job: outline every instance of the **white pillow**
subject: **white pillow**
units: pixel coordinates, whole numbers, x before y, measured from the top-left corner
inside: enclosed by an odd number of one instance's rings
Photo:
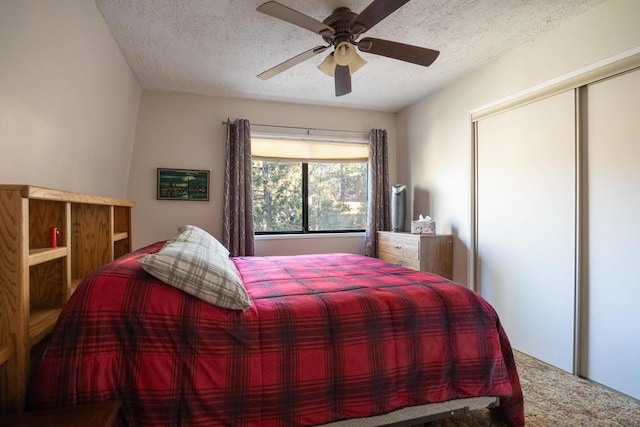
[[[214,237],[206,231],[194,225],[184,225],[178,228],[179,235],[173,240],[178,241],[190,242],[199,244],[214,251],[227,256],[229,255],[228,249]]]
[[[148,273],[168,284],[213,305],[231,309],[242,310],[250,307],[250,301],[248,295],[233,263],[227,255],[221,254],[196,243],[180,241],[168,241],[158,253],[148,255],[139,259],[142,266]]]

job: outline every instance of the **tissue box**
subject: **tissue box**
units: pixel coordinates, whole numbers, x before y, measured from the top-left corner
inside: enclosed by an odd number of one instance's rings
[[[436,235],[436,224],[434,220],[429,221],[425,220],[411,220],[411,234],[419,234]]]

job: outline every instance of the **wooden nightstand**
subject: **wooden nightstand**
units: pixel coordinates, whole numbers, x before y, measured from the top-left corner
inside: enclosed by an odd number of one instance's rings
[[[114,426],[121,403],[119,402],[103,402],[81,405],[74,407],[40,411],[26,412],[10,415],[0,416],[0,425],[4,427],[58,427],[62,426],[67,427],[109,427]]]
[[[391,263],[417,270],[435,273],[449,279],[452,279],[452,262],[453,240],[452,235],[435,235],[413,234],[406,232],[396,232],[378,231],[378,258]]]

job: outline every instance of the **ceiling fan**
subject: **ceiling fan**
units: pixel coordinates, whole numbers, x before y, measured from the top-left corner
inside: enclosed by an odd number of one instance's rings
[[[379,55],[424,66],[430,66],[439,55],[439,51],[376,38],[364,38],[358,41],[358,37],[373,27],[410,0],[374,0],[358,15],[346,7],[337,8],[322,22],[274,1],[269,1],[259,6],[258,11],[306,29],[320,35],[328,45],[315,47],[285,61],[258,75],[259,79],[266,80],[296,65],[321,53],[333,46],[334,49],[317,68],[335,78],[335,96],[341,96],[351,92],[351,75],[367,62],[357,54],[356,48],[363,52]]]

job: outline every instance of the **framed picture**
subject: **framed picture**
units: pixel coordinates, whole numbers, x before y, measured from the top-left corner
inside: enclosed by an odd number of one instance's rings
[[[157,168],[157,200],[180,200],[209,201],[209,170],[203,170],[171,169],[163,168]]]

